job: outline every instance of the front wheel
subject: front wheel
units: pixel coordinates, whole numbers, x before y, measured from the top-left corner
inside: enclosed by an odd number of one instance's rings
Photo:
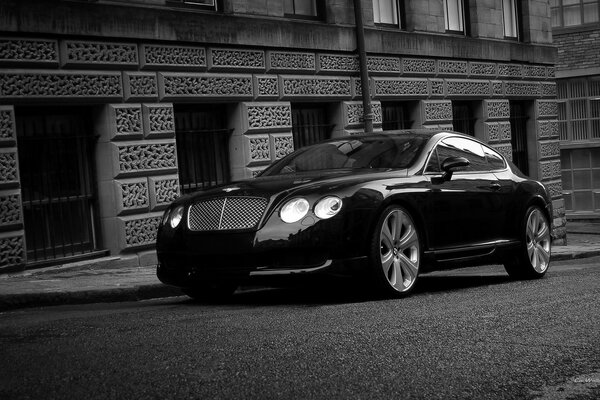
[[[521,227],[521,233],[522,243],[521,247],[515,255],[505,263],[506,270],[511,277],[517,279],[528,279],[541,278],[546,272],[549,266],[551,253],[551,236],[550,225],[548,219],[542,210],[538,206],[533,206],[528,209]]]
[[[371,272],[377,288],[382,290],[384,294],[393,296],[404,295],[411,291],[417,281],[421,257],[421,250],[418,230],[416,224],[407,210],[399,206],[390,206],[382,213],[372,237],[370,259]]]

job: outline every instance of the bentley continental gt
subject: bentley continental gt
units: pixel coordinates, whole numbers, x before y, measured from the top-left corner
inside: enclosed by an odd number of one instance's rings
[[[212,298],[231,294],[239,285],[260,277],[294,277],[319,274],[365,276],[364,283],[384,296],[404,295],[412,291],[421,273],[439,269],[501,262],[511,277],[521,279],[541,278],[548,269],[551,252],[552,201],[544,185],[525,176],[496,150],[472,137],[449,131],[408,130],[339,137],[299,149],[272,164],[256,177],[181,196],[165,212],[157,235],[158,277],[164,283],[177,286],[192,298]]]

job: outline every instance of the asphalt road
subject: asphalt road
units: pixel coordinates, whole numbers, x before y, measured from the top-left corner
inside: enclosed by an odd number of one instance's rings
[[[351,286],[339,288],[265,289],[235,295],[231,303],[210,305],[193,303],[184,297],[129,303],[82,305],[19,310],[0,314],[0,399],[202,399],[219,398],[242,399],[354,399],[453,398],[534,399],[600,399],[600,258],[553,265],[542,281],[511,282],[500,266],[423,275],[415,294],[405,299],[376,299],[357,294]]]

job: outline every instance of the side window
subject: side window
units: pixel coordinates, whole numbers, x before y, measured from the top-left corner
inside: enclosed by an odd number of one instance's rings
[[[453,137],[445,139],[438,145],[438,155],[441,163],[442,161],[449,157],[462,157],[466,158],[470,161],[470,165],[460,170],[469,171],[484,171],[489,170],[487,163],[485,154],[482,147],[479,143],[466,139]]]
[[[489,166],[490,170],[498,170],[503,169],[507,166],[506,165],[502,157],[497,152],[486,146],[483,146],[483,149],[486,156],[487,162]]]

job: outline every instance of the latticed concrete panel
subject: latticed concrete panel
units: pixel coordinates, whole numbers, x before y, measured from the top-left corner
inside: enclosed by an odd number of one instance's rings
[[[143,175],[152,175],[170,173],[177,171],[177,162],[175,142],[174,140],[141,141],[135,142],[119,142],[112,143],[113,169],[115,172],[115,178],[127,177]]]
[[[292,121],[291,104],[287,102],[278,102],[272,103],[258,102],[242,104],[243,116],[242,124],[244,133],[249,132],[277,131],[286,130],[290,130],[292,126]]]
[[[44,66],[56,67],[59,63],[58,50],[58,42],[55,40],[37,39],[21,38],[10,38],[4,37],[0,39],[0,62],[4,65],[10,65],[21,66],[25,65]]]
[[[175,137],[175,117],[172,103],[167,103],[165,104],[143,104],[142,107],[143,113],[144,133],[146,138]]]
[[[209,48],[208,55],[208,69],[211,71],[257,71],[255,72],[265,71],[266,65],[264,51],[260,50],[231,49],[225,48]]]
[[[0,233],[0,270],[7,268],[12,268],[23,265],[26,260],[26,253],[25,240],[23,231],[15,232]]]
[[[145,44],[141,46],[141,67],[144,69],[178,70],[183,69],[192,70],[205,70],[207,66],[206,51],[204,47],[198,47],[171,45]]]
[[[123,91],[120,72],[69,72],[63,71],[51,72],[47,71],[41,72],[24,72],[9,72],[0,74],[0,92],[5,99],[25,99],[29,100],[36,99],[52,99],[59,100],[63,99],[94,100],[123,100]]]
[[[253,81],[251,75],[226,74],[206,74],[184,73],[158,73],[160,99],[177,100],[193,99],[204,100],[216,99],[223,100],[250,100],[254,97],[253,88]]]
[[[320,77],[298,76],[280,76],[280,84],[282,99],[286,100],[299,99],[313,99],[317,98],[330,99],[350,99],[352,94],[351,87],[351,82],[349,77]]]
[[[149,213],[141,215],[117,218],[117,231],[119,239],[119,247],[122,249],[132,249],[149,248],[155,245],[157,236],[158,227],[162,218],[162,213]]]
[[[148,182],[146,177],[140,178],[114,181],[115,200],[117,209],[117,215],[123,215],[148,211],[150,206],[149,195]]]
[[[148,177],[150,204],[151,211],[157,211],[165,209],[172,202],[179,197],[180,193],[179,186],[179,180],[177,175],[166,175],[164,176],[156,176]]]
[[[142,111],[141,104],[114,104],[108,106],[108,114],[109,122],[108,126],[110,140],[124,140],[141,139],[143,136],[143,130]]]
[[[271,140],[269,134],[253,134],[253,135],[244,135],[244,159],[248,167],[260,165],[266,165],[272,161],[271,150]]]
[[[137,45],[133,43],[120,43],[88,41],[65,40],[60,42],[60,55],[61,65],[70,67],[77,66],[88,66],[114,68],[138,68],[138,52]]]
[[[484,100],[484,120],[508,120],[510,117],[510,109],[509,100]]]
[[[0,147],[14,146],[16,142],[16,130],[14,110],[13,106],[0,106]]]
[[[158,81],[156,73],[148,72],[124,72],[123,76],[124,96],[126,101],[139,100],[152,100],[157,99],[159,94],[158,89]]]

